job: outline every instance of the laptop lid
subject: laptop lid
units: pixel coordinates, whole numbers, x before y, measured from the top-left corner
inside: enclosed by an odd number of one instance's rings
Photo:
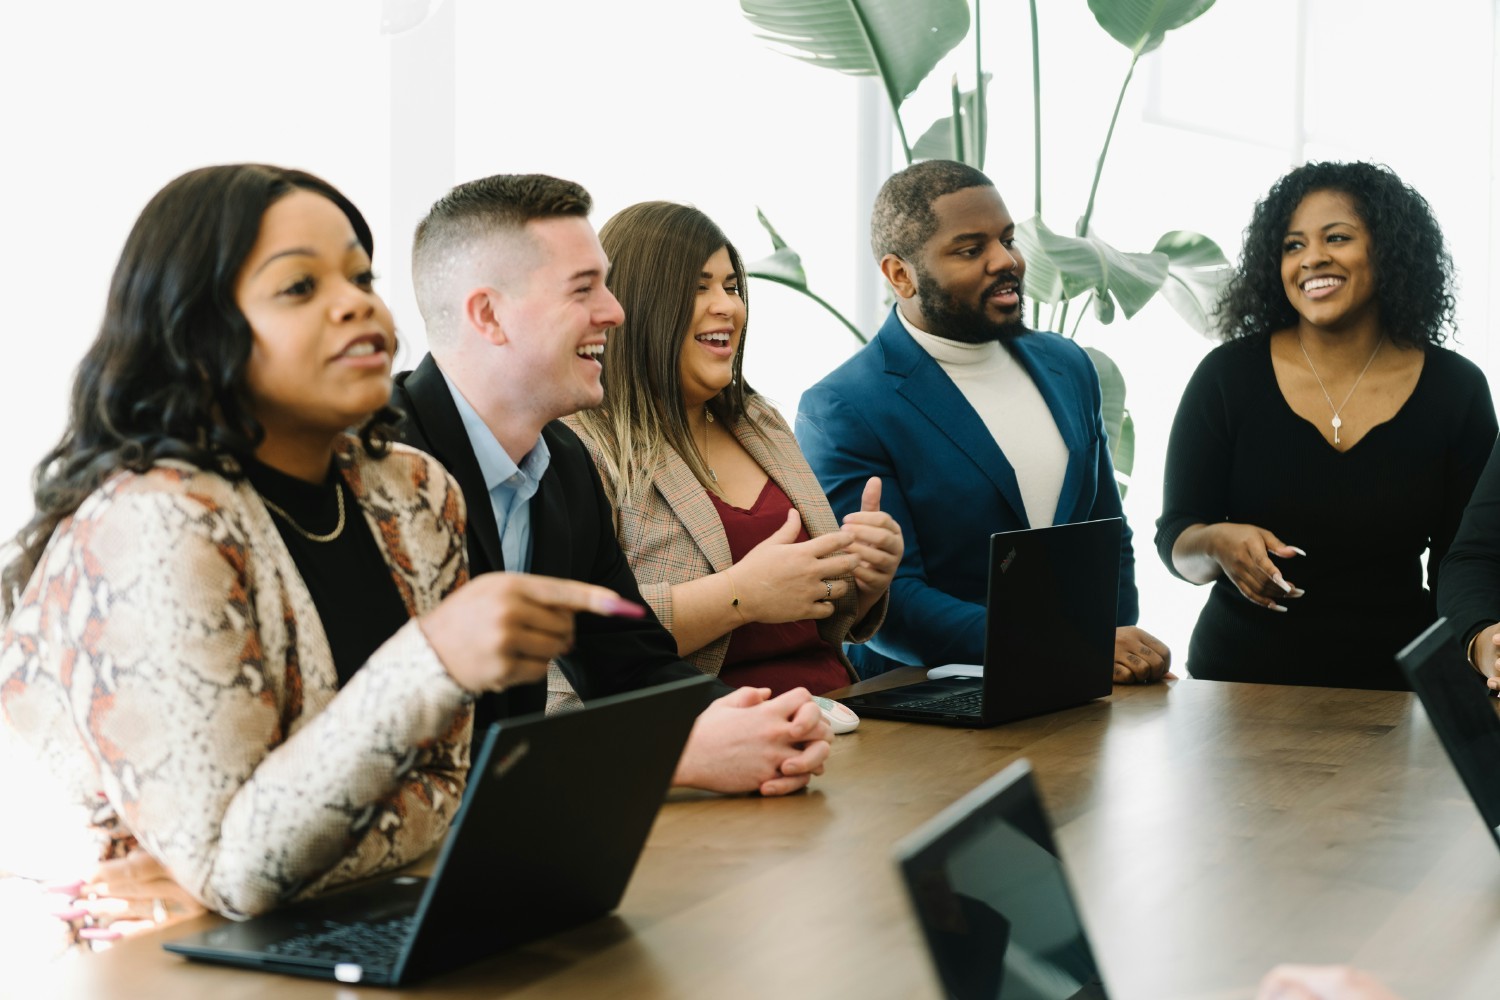
[[[1496,716],[1495,700],[1453,636],[1446,619],[1440,619],[1396,655],[1396,662],[1416,693],[1432,725],[1492,836],[1500,846],[1500,717]]]
[[[894,853],[933,963],[947,995],[956,1000],[1107,1000],[1107,994],[1053,839],[1051,827],[1037,795],[1029,763],[1022,759],[996,774],[895,845]]]
[[[579,711],[547,717],[539,714],[493,724],[472,767],[466,793],[429,879],[400,874],[288,907],[244,923],[226,925],[166,943],[164,948],[192,958],[344,981],[402,983],[457,967],[606,914],[618,905],[667,791],[692,724],[708,700],[712,679],[704,675],[594,701]],[[310,930],[401,916],[415,912],[408,938],[393,967],[372,966],[360,955],[291,959],[280,942]]]
[[[983,678],[961,677],[927,681],[843,699],[855,711],[877,718],[987,726],[1070,707],[1111,694],[1122,519],[1112,518],[991,534]],[[977,709],[954,711],[943,703],[964,692],[980,692]]]

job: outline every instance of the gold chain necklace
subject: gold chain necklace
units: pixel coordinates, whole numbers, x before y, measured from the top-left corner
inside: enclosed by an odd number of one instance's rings
[[[1316,369],[1299,333],[1298,338],[1299,347],[1324,396],[1332,412],[1331,424],[1334,431],[1333,443],[1336,445],[1340,443],[1339,433],[1342,423],[1340,412],[1346,405],[1360,382],[1371,366],[1383,345],[1385,337],[1381,335],[1373,352],[1341,403],[1335,407],[1323,381]]]
[[[713,414],[705,403],[704,412],[706,421],[705,432],[705,443],[703,457],[705,467],[712,482],[718,483],[717,475],[711,464],[710,455],[710,428],[706,425],[711,425],[714,421]]]
[[[337,539],[344,529],[346,521],[345,508],[341,483],[335,482],[338,514],[337,522],[332,531],[326,534],[316,534],[305,529],[294,520],[289,513],[263,495],[261,497],[263,504],[286,521],[295,531],[310,541],[324,543]]]

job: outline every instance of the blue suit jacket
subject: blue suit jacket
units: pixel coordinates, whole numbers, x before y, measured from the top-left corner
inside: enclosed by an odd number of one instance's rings
[[[864,647],[848,650],[855,665],[865,677],[904,663],[931,666],[949,662],[982,663],[990,533],[1029,527],[1014,470],[977,414],[942,368],[913,340],[893,311],[874,340],[801,396],[795,433],[837,516],[858,510],[864,483],[872,474],[882,477],[882,507],[902,525],[906,552],[891,588],[890,607],[882,631]],[[1101,415],[1101,394],[1096,371],[1085,351],[1058,334],[1034,332],[1012,341],[1009,348],[1032,377],[1049,408],[1070,454],[1054,524],[1123,516]],[[1139,614],[1129,525],[1122,532],[1117,624],[1134,624]]]

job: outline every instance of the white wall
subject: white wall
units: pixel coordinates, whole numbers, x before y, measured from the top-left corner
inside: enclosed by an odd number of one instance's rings
[[[0,35],[0,275],[0,366],[6,385],[0,396],[0,534],[9,535],[30,515],[28,473],[61,431],[72,370],[94,334],[117,250],[140,207],[169,178],[201,164],[254,159],[312,169],[342,187],[368,215],[376,234],[378,283],[395,308],[410,364],[423,342],[406,278],[404,249],[417,216],[449,183],[501,171],[545,171],[579,179],[596,194],[597,222],[641,198],[691,200],[715,218],[751,260],[771,249],[753,214],[759,204],[805,258],[815,289],[852,314],[856,271],[871,267],[855,188],[858,81],[797,63],[756,41],[733,0],[585,0],[552,4],[459,0],[428,24],[393,39],[379,34],[380,6],[371,0],[76,0],[8,5]],[[1144,60],[1121,116],[1095,219],[1096,229],[1124,249],[1148,249],[1165,229],[1198,228],[1234,254],[1253,202],[1286,167],[1308,156],[1362,157],[1387,161],[1433,201],[1462,271],[1462,348],[1487,364],[1494,276],[1494,0],[1451,0],[1416,11],[1393,0],[1224,0]],[[1130,383],[1139,444],[1127,511],[1137,531],[1144,622],[1182,652],[1203,593],[1169,578],[1149,545],[1160,497],[1161,454],[1180,387],[1209,345],[1156,303],[1129,326],[1088,327],[1079,335],[1118,358]],[[1127,55],[1094,24],[1083,0],[1041,3],[1045,112],[1044,212],[1054,228],[1066,232],[1080,212]],[[789,412],[803,389],[849,353],[854,340],[814,305],[780,287],[754,287],[748,377]],[[985,2],[986,66],[994,75],[988,167],[1018,219],[1031,214],[1030,41],[1025,4]],[[972,58],[965,46],[907,106],[911,138],[946,111],[948,73],[972,86]],[[452,132],[452,149],[432,139]]]

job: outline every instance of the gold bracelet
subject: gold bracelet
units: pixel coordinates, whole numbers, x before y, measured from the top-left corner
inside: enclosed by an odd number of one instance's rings
[[[742,622],[748,622],[741,607],[741,603],[731,575],[728,569],[722,572],[730,586],[732,595],[731,606],[736,611]]]
[[[1467,652],[1467,658],[1470,665],[1484,676],[1483,668],[1476,664],[1474,659],[1475,645],[1480,637],[1487,629],[1483,628],[1474,635],[1468,643]]]

